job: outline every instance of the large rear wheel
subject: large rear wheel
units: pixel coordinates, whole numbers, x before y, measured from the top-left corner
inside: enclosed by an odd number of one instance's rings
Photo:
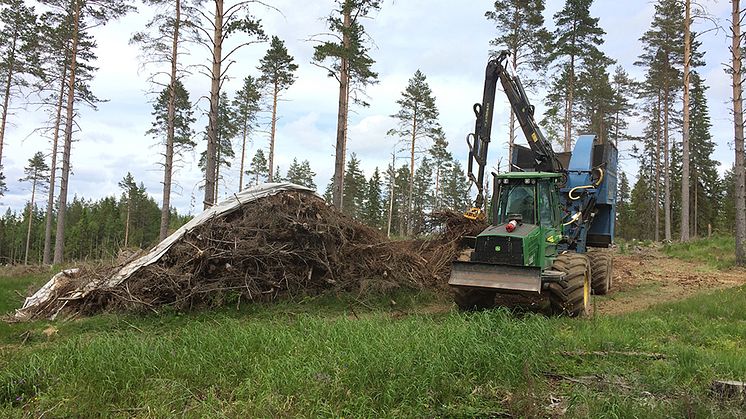
[[[495,305],[495,300],[496,292],[476,288],[462,287],[457,287],[454,291],[454,300],[460,310],[465,311],[483,310],[493,308]]]
[[[553,313],[560,315],[565,315],[573,317],[585,315],[589,313],[591,289],[591,267],[588,259],[585,255],[576,253],[566,253],[557,256],[551,269],[565,273],[565,277],[560,281],[549,284],[548,291],[548,295]]]
[[[594,294],[599,295],[606,295],[609,291],[613,283],[612,270],[612,256],[610,253],[597,251],[588,253],[587,255],[590,261],[591,269],[591,284]]]

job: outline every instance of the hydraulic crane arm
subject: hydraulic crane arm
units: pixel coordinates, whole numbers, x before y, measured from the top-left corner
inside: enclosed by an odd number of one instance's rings
[[[536,160],[536,171],[559,172],[563,170],[550,144],[541,132],[538,124],[534,118],[534,107],[529,101],[519,77],[506,65],[510,56],[509,51],[502,51],[498,57],[490,60],[487,65],[482,103],[475,104],[473,108],[476,116],[475,131],[466,138],[469,146],[469,160],[468,165],[469,179],[477,185],[478,192],[474,208],[467,215],[480,211],[484,203],[484,174],[487,163],[488,147],[490,141],[497,84],[499,80],[508,99],[514,114],[522,129]],[[478,166],[477,176],[474,176],[473,168],[474,161]]]

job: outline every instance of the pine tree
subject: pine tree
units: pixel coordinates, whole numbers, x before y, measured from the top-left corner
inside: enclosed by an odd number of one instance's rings
[[[270,47],[262,59],[258,68],[262,74],[259,80],[267,87],[272,98],[272,110],[270,140],[269,157],[268,162],[270,170],[269,177],[269,182],[275,181],[272,170],[274,162],[274,155],[277,118],[277,110],[278,100],[282,92],[290,87],[295,81],[294,73],[298,70],[298,65],[294,63],[294,58],[289,54],[284,42],[274,35],[271,41]]]
[[[613,117],[613,123],[611,133],[614,142],[617,147],[620,140],[626,140],[631,139],[627,133],[628,123],[626,119],[634,114],[635,106],[633,100],[638,94],[638,85],[620,65],[616,65],[611,83],[614,94],[612,103]]]
[[[372,70],[374,60],[368,55],[369,49],[365,41],[368,36],[360,20],[364,18],[373,10],[380,10],[382,0],[335,0],[336,8],[328,18],[329,28],[336,40],[326,41],[314,47],[313,63],[327,70],[330,76],[335,77],[339,84],[338,112],[336,138],[334,182],[332,186],[333,204],[338,208],[342,208],[343,184],[346,152],[347,128],[349,112],[349,102],[351,91],[354,99],[358,99],[354,89],[362,90],[367,86],[376,82],[379,75]],[[367,106],[365,102],[361,100],[354,100],[358,103]],[[332,61],[331,65],[326,65],[327,61]]]
[[[712,159],[715,148],[715,144],[711,132],[711,124],[706,94],[707,86],[697,71],[692,71],[690,77],[691,84],[689,109],[690,115],[689,134],[690,156],[690,199],[685,199],[681,202],[689,202],[690,212],[692,214],[691,231],[694,236],[698,235],[700,231],[706,231],[708,225],[715,225],[718,207],[719,179],[717,167],[720,163]]]
[[[185,105],[191,106],[188,102],[188,95],[179,79],[184,72],[183,66],[179,64],[180,51],[184,38],[181,27],[192,24],[189,14],[192,9],[185,0],[145,0],[145,3],[156,9],[156,14],[146,25],[145,30],[137,33],[131,38],[130,43],[139,44],[142,52],[140,60],[144,66],[167,64],[170,68],[167,82],[159,80],[162,73],[158,71],[150,76],[150,82],[158,86],[166,86],[157,101],[157,105],[162,108],[163,120],[160,125],[164,126],[164,174],[161,219],[159,236],[162,241],[167,236],[170,223],[170,196],[174,163],[175,148],[180,147],[176,139],[177,123],[184,123],[183,119],[177,122],[179,112],[185,113]]]
[[[2,97],[0,104],[0,166],[2,166],[2,162],[5,139],[5,132],[12,98],[22,96],[21,89],[29,85],[28,76],[37,77],[43,76],[39,58],[37,18],[33,7],[29,7],[24,0],[4,0],[0,12],[0,93]]]
[[[470,183],[459,161],[455,160],[452,165],[450,170],[443,183],[443,189],[442,204],[444,208],[459,211],[465,211],[470,206],[469,191]]]
[[[70,162],[76,112],[75,107],[76,103],[83,102],[93,105],[98,101],[90,91],[86,83],[92,76],[93,68],[89,63],[95,59],[93,49],[95,45],[88,32],[92,28],[101,26],[112,20],[117,19],[134,8],[125,0],[44,0],[44,4],[53,8],[58,14],[70,17],[69,31],[64,33],[69,46],[69,60],[65,61],[67,72],[66,112],[64,134],[60,189],[58,204],[58,216],[55,242],[54,263],[58,264],[64,261],[65,222],[69,175],[71,167]]]
[[[221,88],[228,76],[228,71],[234,60],[233,55],[244,47],[255,43],[264,42],[266,38],[259,20],[250,15],[249,8],[257,3],[253,1],[243,1],[234,3],[226,8],[224,0],[213,0],[215,9],[205,10],[200,9],[195,13],[201,17],[187,27],[192,40],[207,49],[211,60],[210,65],[201,64],[202,73],[209,76],[211,83],[209,99],[208,125],[206,134],[207,140],[207,148],[205,156],[205,193],[203,203],[205,209],[213,205],[217,198],[217,187],[219,171],[217,167],[220,136],[219,118],[221,97]],[[224,53],[224,43],[231,38],[238,35],[243,37],[239,43]]]
[[[631,202],[631,193],[629,181],[625,172],[621,171],[619,178],[619,182],[617,198],[617,218],[616,222],[615,235],[627,239],[631,238],[628,231],[630,228],[630,224],[632,219],[630,206]]]
[[[587,56],[583,67],[578,75],[576,94],[577,110],[577,119],[584,131],[596,134],[598,142],[604,143],[609,140],[615,119],[615,111],[614,107],[615,93],[611,85],[607,68],[614,62],[599,50],[595,50]]]
[[[303,160],[300,164],[295,157],[288,168],[286,179],[283,180],[316,190],[316,186],[314,179],[316,173],[312,171],[309,160]]]
[[[189,95],[180,80],[176,80],[173,84],[168,86],[161,92],[153,106],[152,115],[156,118],[150,129],[146,133],[161,141],[165,148],[163,155],[164,159],[164,170],[162,204],[159,237],[162,241],[167,237],[170,223],[169,217],[171,212],[170,203],[171,190],[173,183],[172,177],[174,168],[174,159],[178,160],[182,153],[193,149],[196,145],[192,137],[194,133],[190,125],[195,122]],[[175,90],[172,95],[172,86]]]
[[[598,24],[599,19],[590,16],[590,7],[593,0],[566,0],[563,8],[554,15],[555,25],[554,38],[555,40],[550,57],[560,69],[552,84],[553,95],[548,96],[550,113],[559,116],[560,112],[564,114],[562,118],[564,127],[563,144],[564,151],[570,151],[572,145],[575,92],[578,87],[578,69],[598,56],[598,46],[602,44],[604,32]]]
[[[238,134],[240,128],[236,124],[236,120],[235,111],[226,93],[222,92],[220,96],[220,101],[218,106],[217,127],[217,135],[215,165],[214,185],[215,189],[213,196],[217,199],[218,196],[221,167],[231,167],[231,161],[235,156],[232,141]],[[207,169],[207,150],[201,153],[199,166],[204,173]]]
[[[735,152],[734,177],[735,245],[736,266],[746,266],[746,168],[745,164],[746,152],[744,145],[743,106],[742,85],[744,80],[742,62],[743,58],[741,50],[742,35],[741,30],[741,22],[743,18],[739,0],[732,0],[731,29],[730,35],[732,42],[731,50],[732,60],[730,71],[732,78],[732,98],[734,117],[734,138]]]
[[[29,252],[32,228],[32,222],[34,217],[35,199],[37,189],[42,190],[45,188],[48,177],[49,168],[42,153],[37,151],[33,157],[28,160],[28,166],[25,167],[24,172],[25,176],[18,181],[24,182],[30,182],[32,186],[31,189],[31,197],[28,206],[28,225],[24,258],[24,264],[28,265]]]
[[[414,177],[413,188],[414,192],[412,217],[413,233],[418,234],[424,225],[425,218],[425,214],[432,209],[432,181],[433,171],[429,159],[423,157]]]
[[[132,175],[129,171],[126,176],[117,184],[123,192],[122,201],[126,202],[125,231],[123,248],[127,248],[129,243],[129,237],[133,206],[133,202],[135,199],[138,191],[137,185]]]
[[[365,196],[362,211],[362,220],[368,225],[378,229],[383,228],[383,208],[382,181],[378,167],[376,167],[367,184],[365,191]]]
[[[430,157],[431,155],[432,166],[435,178],[434,189],[434,200],[433,205],[434,209],[440,209],[441,207],[442,184],[444,175],[449,172],[453,161],[453,156],[447,149],[448,143],[442,130],[439,130],[429,151]]]
[[[662,141],[660,146],[663,152],[664,206],[664,228],[665,240],[670,241],[672,237],[671,228],[671,192],[670,165],[670,146],[671,116],[673,103],[681,85],[681,71],[679,67],[683,65],[683,46],[681,41],[683,37],[684,21],[683,10],[678,0],[660,0],[655,6],[655,14],[650,28],[641,38],[643,45],[643,51],[637,64],[648,68],[648,84],[655,87],[655,94],[661,94],[660,99],[662,106]]]
[[[268,163],[264,153],[263,149],[258,149],[255,154],[250,164],[249,170],[245,172],[249,177],[249,185],[257,185],[267,181],[269,174]]]
[[[499,35],[489,43],[501,50],[508,50],[511,55],[511,64],[517,71],[525,86],[530,87],[536,84],[536,80],[528,77],[527,67],[536,72],[546,64],[547,52],[550,41],[550,35],[544,26],[544,0],[495,0],[494,9],[485,13],[487,19],[494,21]],[[509,155],[512,155],[513,146],[515,141],[515,116],[511,107],[509,123]]]
[[[441,130],[438,121],[438,110],[435,104],[435,99],[423,73],[419,69],[409,81],[408,86],[402,93],[402,97],[396,102],[400,107],[400,111],[390,116],[398,121],[397,128],[389,130],[388,135],[397,136],[406,144],[410,152],[410,181],[408,182],[407,219],[411,219],[413,207],[413,182],[415,171],[416,152],[418,151],[418,144],[425,139],[434,139]],[[406,233],[411,234],[413,226],[409,225]]]
[[[363,202],[365,198],[365,189],[367,185],[366,178],[360,166],[360,162],[355,153],[352,153],[347,163],[347,167],[345,171],[343,204],[342,211],[347,214],[356,218],[361,218],[362,212]]]
[[[245,167],[245,158],[247,141],[252,132],[256,127],[256,122],[260,108],[260,102],[261,98],[260,87],[257,80],[251,76],[247,76],[244,80],[243,88],[237,92],[233,102],[233,106],[235,110],[236,122],[238,128],[241,134],[241,144],[239,178],[239,191],[241,191],[244,185],[243,178]]]

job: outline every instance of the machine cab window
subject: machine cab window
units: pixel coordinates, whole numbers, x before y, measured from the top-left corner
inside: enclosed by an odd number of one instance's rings
[[[536,204],[535,200],[536,192],[536,184],[514,183],[502,184],[499,196],[497,219],[498,224],[509,222],[509,216],[516,214],[520,214],[522,218],[522,222],[528,224],[536,224]]]
[[[553,227],[555,224],[556,210],[555,212],[556,205],[553,204],[552,193],[551,193],[553,186],[549,181],[540,181],[538,184],[538,194],[539,200],[538,204],[539,212],[540,224],[545,227]]]

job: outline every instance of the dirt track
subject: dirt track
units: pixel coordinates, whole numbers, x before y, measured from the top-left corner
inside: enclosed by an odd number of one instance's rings
[[[735,270],[721,271],[702,265],[670,258],[655,250],[645,250],[644,252],[628,254],[614,254],[614,282],[611,293],[607,296],[596,298],[596,312],[603,314],[618,314],[642,310],[658,303],[683,299],[698,293],[746,284],[746,270]]]

